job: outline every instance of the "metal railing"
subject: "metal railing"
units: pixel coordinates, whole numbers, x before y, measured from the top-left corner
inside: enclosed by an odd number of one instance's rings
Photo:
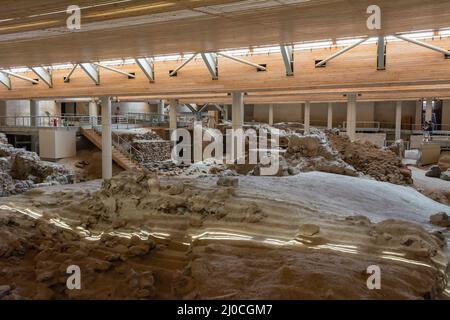
[[[136,123],[142,123],[149,124],[157,126],[160,126],[161,124],[165,124],[169,122],[169,116],[164,114],[150,113],[127,113],[127,116],[130,121],[134,121]]]
[[[7,128],[44,128],[79,127],[91,127],[101,125],[102,116],[72,115],[65,115],[39,116],[12,116],[0,117],[0,127]],[[158,126],[168,122],[168,115],[152,114],[145,114],[131,113],[124,115],[118,115],[112,116],[112,124],[113,128],[127,128],[141,126]]]
[[[40,128],[47,127],[45,128],[75,127],[92,128],[90,127],[101,125],[102,120],[102,116],[75,115],[68,114],[62,115],[40,116],[8,116],[0,117],[0,127],[7,128],[34,128],[32,127]],[[128,113],[125,115],[116,115],[112,116],[112,127],[117,129],[121,128],[125,129],[138,127],[153,126],[161,126],[167,124],[169,121],[169,116],[164,114],[150,113]],[[179,113],[177,116],[177,122],[181,124],[191,123],[195,120],[197,120],[197,115],[190,113]],[[203,119],[207,117],[207,113],[202,113],[201,118]]]
[[[112,142],[113,146],[117,148],[121,153],[127,156],[130,161],[134,161],[140,164],[142,164],[142,159],[144,159],[142,152],[140,151],[136,148],[132,146],[131,142],[125,139],[118,134],[114,132],[112,132]],[[101,136],[102,132],[100,128],[99,127],[95,127],[93,128],[96,133]]]
[[[381,127],[381,122],[369,121],[357,121],[356,124],[356,131],[379,131]],[[345,130],[347,129],[347,123],[345,120],[342,125],[342,129]]]

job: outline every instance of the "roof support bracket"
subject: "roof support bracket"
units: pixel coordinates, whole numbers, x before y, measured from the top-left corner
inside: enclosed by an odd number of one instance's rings
[[[199,113],[204,112],[202,111],[210,105],[207,103],[205,104],[200,108],[198,110]]]
[[[31,69],[35,74],[39,76],[39,78],[47,84],[49,88],[51,88],[53,87],[52,76],[51,71],[46,69],[43,67],[31,67]]]
[[[152,83],[155,81],[154,70],[154,63],[153,59],[143,58],[137,58],[135,60],[137,64],[141,69],[151,83]]]
[[[12,89],[11,82],[9,75],[5,73],[0,71],[0,83],[1,83],[10,90]]]
[[[2,70],[1,72],[10,76],[15,77],[19,79],[24,80],[30,82],[35,85],[39,83],[39,81],[35,79],[30,78],[25,76],[8,71]]]
[[[197,112],[196,108],[196,104],[185,104],[185,105],[192,113],[196,113]]]
[[[450,59],[450,51],[444,49],[433,45],[431,44],[420,41],[413,39],[400,35],[395,35],[397,38],[414,44],[433,50],[439,52],[443,54],[445,58]]]
[[[281,45],[280,47],[282,55],[286,70],[286,75],[289,76],[293,76],[294,74],[294,63],[293,46],[289,45]]]
[[[133,74],[114,68],[109,66],[103,65],[99,63],[93,63],[92,65],[97,67],[105,69],[113,72],[127,76],[130,79],[134,79],[136,78],[135,74]]]
[[[327,58],[323,60],[322,60],[315,65],[317,69],[319,67],[320,67],[324,65],[328,62],[343,54],[361,44],[369,39],[369,37],[365,37],[365,38],[360,40],[353,44],[339,51]]]
[[[69,73],[65,78],[64,76],[64,81],[65,83],[69,83],[70,81],[70,79],[72,75],[78,66],[78,64],[74,64],[74,65]]]
[[[174,70],[169,73],[170,78],[171,77],[176,76],[178,71],[180,70],[196,57],[199,54],[197,53],[196,53],[191,56],[191,57],[186,60]]]
[[[255,67],[257,70],[262,71],[267,71],[266,67],[251,62],[240,58],[229,55],[224,53],[219,52],[216,54],[224,57],[235,61],[241,63]]]
[[[96,85],[100,85],[100,77],[99,70],[98,66],[90,63],[81,63],[80,66],[94,82]]]
[[[217,55],[214,53],[201,53],[202,58],[206,65],[211,75],[213,80],[218,80],[218,62]]]

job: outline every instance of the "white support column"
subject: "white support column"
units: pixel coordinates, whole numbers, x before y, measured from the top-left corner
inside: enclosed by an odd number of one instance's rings
[[[224,111],[223,115],[223,119],[224,121],[228,121],[229,119],[228,105],[224,105],[223,109]]]
[[[310,102],[308,101],[306,101],[304,107],[305,107],[304,112],[304,133],[305,135],[309,135],[310,133]]]
[[[39,122],[40,108],[39,101],[35,100],[30,100],[30,125],[33,127],[38,127],[40,123]]]
[[[244,110],[243,93],[241,92],[233,92],[232,95],[233,104],[232,107],[232,129],[242,129],[244,121]]]
[[[346,128],[347,132],[347,136],[349,137],[350,141],[355,141],[356,137],[356,94],[348,94],[347,115],[347,124]]]
[[[112,122],[111,113],[111,101],[110,97],[102,97],[101,102],[102,128],[102,179],[108,179],[112,178],[112,131],[111,126]]]
[[[432,103],[433,103],[433,99],[431,98],[427,98],[426,105],[425,117],[425,121],[430,122],[432,121],[433,106]]]
[[[98,125],[98,114],[97,103],[93,100],[89,102],[89,113],[90,121],[92,125]]]
[[[178,100],[172,100],[170,101],[169,112],[169,127],[171,131],[172,133],[172,131],[177,129],[177,112]]]
[[[160,100],[158,104],[158,114],[160,115],[159,120],[161,122],[165,121],[164,120],[165,108],[165,102],[164,100]]]
[[[272,125],[274,124],[273,109],[273,104],[270,104],[269,107],[269,121],[268,119],[269,125],[273,126]]]
[[[401,129],[402,111],[402,103],[401,101],[397,101],[396,106],[396,114],[395,118],[396,122],[395,129],[395,140],[397,141],[401,139]]]
[[[328,103],[328,108],[327,117],[328,115],[327,122],[327,129],[330,130],[333,128],[333,105],[330,101],[330,103]]]
[[[416,101],[415,120],[415,125],[414,130],[422,130],[422,117],[423,101],[421,100],[417,101]]]

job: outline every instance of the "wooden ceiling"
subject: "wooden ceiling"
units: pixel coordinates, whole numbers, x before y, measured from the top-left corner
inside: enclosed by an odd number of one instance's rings
[[[450,27],[450,6],[448,0],[376,0],[382,11],[382,29],[378,31],[369,31],[366,26],[366,10],[373,0],[277,0],[255,1],[217,0],[151,1],[133,0],[80,0],[75,2],[82,8],[82,29],[74,33],[65,27],[67,17],[66,10],[74,1],[62,0],[3,0],[0,14],[0,68],[16,66],[37,66],[57,63],[94,61],[98,60],[147,56],[185,52],[215,51],[223,49],[367,35],[384,34]]]
[[[96,86],[81,69],[77,69],[72,76],[70,83],[64,83],[64,78],[70,70],[53,70],[53,88],[48,88],[42,81],[36,85],[20,79],[12,78],[12,90],[0,86],[0,100],[19,99],[44,99],[74,97],[98,97],[102,96],[127,97],[139,97],[139,99],[179,99],[184,102],[200,103],[205,102],[230,103],[229,92],[236,91],[247,92],[246,103],[286,103],[308,101],[345,101],[345,93],[360,93],[360,101],[401,100],[414,100],[426,97],[450,98],[450,59],[445,59],[443,54],[406,42],[400,41],[387,43],[387,68],[383,71],[377,71],[376,53],[377,49],[376,44],[361,45],[341,56],[327,63],[326,68],[315,68],[315,60],[323,59],[335,53],[338,49],[320,49],[309,51],[295,51],[294,76],[287,77],[281,54],[266,54],[252,55],[244,58],[254,63],[267,65],[267,72],[257,72],[256,68],[219,57],[219,79],[213,81],[201,57],[192,61],[179,71],[177,77],[169,77],[169,70],[175,69],[182,61],[155,62],[155,82],[151,84],[136,64],[117,67],[124,71],[136,73],[136,79],[129,79],[124,75],[101,69],[101,84]],[[445,48],[450,47],[450,39],[427,40],[428,43]],[[24,76],[38,78],[34,73],[28,73]]]

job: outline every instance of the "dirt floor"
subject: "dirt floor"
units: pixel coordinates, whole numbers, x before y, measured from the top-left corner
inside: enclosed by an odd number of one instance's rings
[[[62,159],[57,162],[60,164],[62,164],[71,171],[75,173],[75,180],[78,182],[83,182],[91,180],[101,179],[102,165],[102,153],[100,149],[93,147],[95,148],[82,150],[77,151],[77,155],[74,157]],[[116,175],[124,170],[113,162],[113,174]]]
[[[0,298],[7,299],[220,299],[444,299],[450,292],[446,289],[448,277],[447,268],[448,258],[444,250],[445,238],[427,222],[430,215],[440,211],[450,212],[450,207],[432,201],[411,188],[365,179],[313,172],[290,177],[239,177],[238,186],[232,177],[219,179],[212,177],[191,179],[171,178],[159,179],[155,176],[125,172],[107,182],[94,181],[77,185],[32,190],[23,195],[0,199]],[[68,290],[66,268],[70,265],[79,265],[82,271],[82,290]],[[382,290],[368,290],[366,283],[368,276],[366,268],[377,264],[382,270]]]

